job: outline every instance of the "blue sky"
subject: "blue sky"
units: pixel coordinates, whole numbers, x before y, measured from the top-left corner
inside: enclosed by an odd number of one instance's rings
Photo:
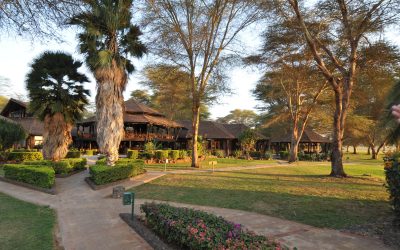
[[[77,46],[75,34],[72,30],[68,30],[63,33],[65,35],[63,43],[52,41],[44,43],[27,40],[20,37],[0,37],[0,53],[1,57],[0,64],[0,76],[10,79],[10,88],[6,90],[6,93],[0,93],[0,95],[10,95],[13,93],[26,94],[24,80],[32,60],[46,50],[59,50],[73,54],[76,59],[83,60],[77,51]],[[251,92],[260,76],[260,73],[252,69],[236,67],[229,70],[227,74],[230,78],[230,85],[234,93],[230,95],[222,96],[219,100],[218,104],[213,105],[210,110],[213,118],[224,116],[228,114],[230,110],[237,109],[252,109],[256,111],[257,102],[251,94]],[[131,90],[143,88],[137,83],[141,80],[140,71],[146,63],[152,59],[150,57],[146,57],[138,61],[134,61],[138,71],[131,76],[125,94],[125,99],[129,98]],[[261,44],[257,38],[258,31],[254,28],[251,32],[243,33],[241,38],[245,43],[250,45],[250,49],[254,50]],[[400,47],[400,32],[393,29],[384,34],[392,42]],[[95,92],[95,83],[92,77],[92,81],[86,87],[91,90],[91,99],[94,100]],[[81,69],[89,75],[89,70]]]

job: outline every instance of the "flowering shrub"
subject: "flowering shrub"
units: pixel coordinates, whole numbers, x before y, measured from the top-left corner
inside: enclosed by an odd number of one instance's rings
[[[149,227],[157,234],[162,237],[168,242],[179,246],[184,249],[217,249],[221,250],[230,249],[254,249],[277,250],[283,248],[278,243],[268,240],[263,236],[255,235],[254,233],[244,229],[242,225],[229,222],[220,217],[200,211],[186,208],[181,208],[173,207],[167,204],[146,203],[141,206],[141,210],[145,213],[146,221]]]
[[[386,185],[385,185],[390,195],[390,202],[393,207],[393,209],[397,218],[400,219],[400,172],[399,159],[400,153],[395,154],[384,157],[384,166],[386,178]]]

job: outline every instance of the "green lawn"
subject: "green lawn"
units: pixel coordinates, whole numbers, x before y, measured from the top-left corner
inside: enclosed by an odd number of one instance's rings
[[[25,249],[28,250],[38,249],[39,250],[54,249],[53,234],[53,230],[55,222],[55,215],[52,209],[36,205],[15,199],[4,194],[0,193],[0,249],[5,250],[12,250],[16,249],[21,250]]]
[[[330,170],[329,163],[318,165],[311,163],[301,163],[297,165],[283,166],[263,169],[208,173],[170,174],[152,182],[133,189],[138,198],[144,198],[173,201],[194,204],[230,208],[251,211],[283,218],[319,227],[339,228],[371,222],[390,213],[389,205],[387,201],[388,195],[384,187],[384,172],[381,164],[370,165],[350,164],[345,166],[345,170],[351,177],[342,179],[328,177]]]
[[[0,176],[3,176],[4,178],[4,171],[2,167],[0,165]]]
[[[210,169],[213,167],[208,163],[211,161],[217,161],[217,165],[215,167],[216,169],[219,168],[233,167],[242,166],[250,166],[270,164],[277,162],[273,160],[249,160],[229,158],[210,158],[200,162],[200,165],[201,169]],[[173,163],[167,164],[167,171],[170,170],[192,170],[191,166],[190,168],[191,163],[189,162],[185,162],[187,163]],[[146,163],[145,168],[151,170],[164,170],[164,164],[147,164]]]

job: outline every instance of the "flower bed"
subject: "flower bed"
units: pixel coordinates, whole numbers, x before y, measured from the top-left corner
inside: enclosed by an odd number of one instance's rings
[[[49,189],[53,187],[55,180],[55,171],[51,167],[45,166],[34,166],[18,164],[7,164],[3,166],[4,174],[5,178],[6,178],[20,182],[26,183],[35,186],[47,189]]]
[[[120,180],[126,179],[132,177],[145,173],[145,171],[142,164],[135,164],[129,163],[127,164],[118,164],[114,166],[110,166],[99,164],[94,165],[90,166],[90,179],[97,185],[102,185]]]
[[[250,231],[244,229],[242,225],[229,222],[220,217],[200,211],[186,208],[181,208],[173,207],[167,204],[146,203],[140,207],[145,214],[146,222],[153,231],[168,242],[184,249],[266,249],[273,249],[275,250],[283,248],[278,243],[268,240],[263,236],[257,235]]]

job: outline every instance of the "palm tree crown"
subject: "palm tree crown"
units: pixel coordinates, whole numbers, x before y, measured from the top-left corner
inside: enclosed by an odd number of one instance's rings
[[[57,113],[61,113],[64,117],[65,121],[70,122],[74,122],[81,119],[85,106],[88,102],[89,91],[83,88],[83,84],[89,81],[85,75],[78,72],[78,68],[82,67],[82,63],[73,59],[71,55],[60,52],[45,52],[32,62],[31,69],[26,78],[26,85],[29,93],[30,105],[30,109],[37,117],[43,121],[47,115],[51,116]]]
[[[70,24],[82,27],[85,30],[79,34],[80,50],[86,57],[86,61],[90,69],[94,72],[98,70],[117,67],[124,69],[126,74],[132,73],[135,69],[128,56],[141,57],[146,53],[146,49],[139,39],[139,36],[142,34],[138,26],[131,24],[131,14],[132,0],[88,0],[89,8],[87,11],[75,16],[70,20]]]

